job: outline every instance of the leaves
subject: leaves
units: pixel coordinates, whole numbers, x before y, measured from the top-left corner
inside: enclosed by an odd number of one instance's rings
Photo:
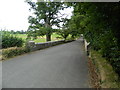
[[[109,61],[116,71],[120,75],[120,56],[120,38],[119,40],[120,32],[119,22],[120,14],[119,16],[120,11],[120,7],[119,3],[100,3],[89,3],[85,2],[83,3],[75,3],[77,4],[73,5],[74,7],[74,16],[72,16],[71,23],[71,25],[70,23],[72,29],[77,30],[82,33],[87,41],[90,42],[92,48],[98,51],[100,51],[103,56]]]
[[[34,15],[35,15],[34,17],[30,16],[28,19],[30,24],[31,24],[28,29],[28,33],[29,33],[28,37],[31,37],[29,36],[33,37],[46,35],[48,37],[47,40],[47,41],[51,40],[49,36],[48,38],[49,35],[50,37],[53,32],[52,26],[55,25],[59,26],[59,25],[58,23],[62,21],[59,19],[58,19],[57,15],[60,9],[61,10],[65,8],[63,5],[63,3],[59,2],[52,2],[48,1],[50,2],[35,2],[37,3],[32,2],[28,2],[28,3],[31,7],[32,10],[34,10]]]
[[[23,45],[24,41],[20,38],[13,36],[12,35],[3,33],[2,36],[2,48],[15,47],[13,46],[21,47]]]

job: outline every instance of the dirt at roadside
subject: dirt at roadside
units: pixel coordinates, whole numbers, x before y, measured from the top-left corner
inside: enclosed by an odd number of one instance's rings
[[[101,88],[100,85],[99,81],[100,83],[100,77],[96,71],[96,70],[95,66],[90,58],[88,58],[88,62],[89,74],[89,81],[91,88],[96,88],[98,90]]]

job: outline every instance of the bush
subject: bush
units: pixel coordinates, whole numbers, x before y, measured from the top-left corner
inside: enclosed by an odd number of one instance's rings
[[[27,48],[23,47],[10,47],[12,48],[3,49],[2,52],[2,58],[3,60],[8,58],[12,58],[11,57],[23,54],[29,52],[29,50]]]
[[[15,47],[15,46],[20,47],[23,45],[24,41],[22,39],[9,34],[2,34],[2,48]]]

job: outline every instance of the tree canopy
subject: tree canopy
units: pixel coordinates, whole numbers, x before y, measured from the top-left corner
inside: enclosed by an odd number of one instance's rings
[[[71,21],[72,24],[69,25],[74,25],[71,27],[75,29],[73,30],[77,30],[84,35],[84,37],[90,44],[93,49],[98,51],[109,61],[116,71],[116,72],[120,74],[120,37],[120,26],[119,28],[120,20],[120,3],[113,3],[107,2],[101,3],[103,2],[95,3],[90,3],[84,2],[85,3],[78,2],[80,3],[74,3],[68,4],[74,6],[74,10],[73,14]]]
[[[30,35],[34,36],[41,35],[39,36],[44,35],[46,35],[46,39],[48,39],[45,41],[51,41],[51,34],[56,30],[52,29],[53,24],[54,25],[59,26],[59,22],[61,22],[61,20],[62,19],[58,18],[64,15],[58,16],[58,13],[60,13],[59,10],[63,10],[66,6],[62,4],[64,3],[58,2],[35,2],[37,3],[33,2],[28,2],[28,3],[31,7],[31,8],[34,12],[35,17],[34,15],[34,17],[32,16],[29,17],[29,23],[31,24],[28,30],[28,32],[30,32],[29,36]],[[37,32],[39,33],[36,33]]]

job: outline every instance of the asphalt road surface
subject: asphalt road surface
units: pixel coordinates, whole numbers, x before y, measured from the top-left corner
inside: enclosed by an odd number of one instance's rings
[[[5,88],[87,88],[89,87],[88,82],[88,75],[87,58],[84,49],[83,44],[81,40],[77,40],[72,42],[63,44],[45,49],[33,52],[7,60],[2,62],[2,87]]]

